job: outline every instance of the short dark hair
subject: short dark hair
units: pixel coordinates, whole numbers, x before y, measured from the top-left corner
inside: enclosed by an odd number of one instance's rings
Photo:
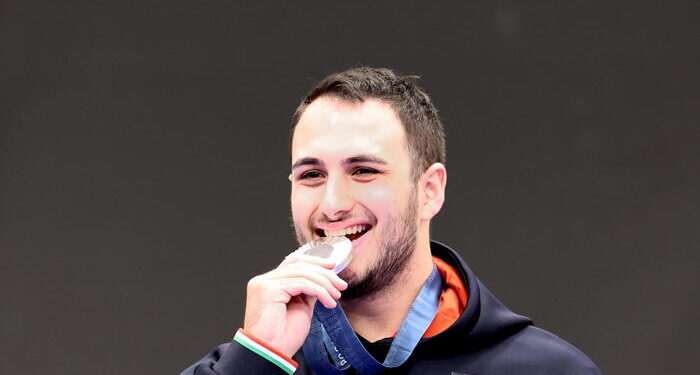
[[[293,138],[295,128],[308,105],[321,96],[329,96],[353,103],[361,103],[367,99],[377,99],[387,103],[394,109],[403,125],[406,136],[409,153],[413,161],[410,171],[415,182],[434,162],[446,163],[446,146],[444,128],[436,109],[427,93],[416,84],[419,76],[401,76],[386,68],[360,67],[329,75],[316,84],[298,106],[293,116],[290,137],[290,145]]]

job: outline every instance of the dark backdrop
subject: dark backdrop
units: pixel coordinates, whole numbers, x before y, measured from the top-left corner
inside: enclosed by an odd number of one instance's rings
[[[434,237],[457,247],[486,284],[507,305],[581,348],[608,374],[689,374],[698,372],[698,249],[700,77],[698,2],[610,1],[353,2],[285,1],[242,5],[232,1],[4,1],[0,4],[1,108],[0,117],[0,373],[7,374],[175,374],[219,343],[227,341],[241,324],[246,280],[273,267],[295,244],[289,228],[287,131],[292,110],[313,82],[331,72],[362,64],[392,67],[405,74],[418,74],[440,109],[447,127],[449,180],[446,206],[434,222]]]

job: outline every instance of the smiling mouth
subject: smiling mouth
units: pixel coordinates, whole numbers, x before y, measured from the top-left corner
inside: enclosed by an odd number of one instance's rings
[[[355,225],[341,230],[333,231],[328,231],[318,228],[314,230],[315,234],[321,237],[336,237],[343,236],[347,238],[352,241],[356,240],[372,229],[372,225],[364,224],[362,225]]]

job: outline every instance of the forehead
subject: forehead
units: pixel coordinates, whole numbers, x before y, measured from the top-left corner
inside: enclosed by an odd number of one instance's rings
[[[389,104],[375,99],[368,99],[361,103],[353,103],[330,97],[320,97],[308,105],[299,120],[294,132],[292,143],[292,162],[300,158],[309,157],[320,158],[325,157],[348,157],[354,154],[368,154],[390,159],[399,159],[408,157],[405,132],[402,124],[396,113]]]

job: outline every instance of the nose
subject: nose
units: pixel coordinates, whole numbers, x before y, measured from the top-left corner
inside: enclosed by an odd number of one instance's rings
[[[350,193],[349,188],[343,179],[343,177],[329,177],[325,185],[325,190],[322,197],[319,208],[320,213],[324,214],[329,221],[335,221],[340,220],[349,213],[352,209],[354,202]]]

